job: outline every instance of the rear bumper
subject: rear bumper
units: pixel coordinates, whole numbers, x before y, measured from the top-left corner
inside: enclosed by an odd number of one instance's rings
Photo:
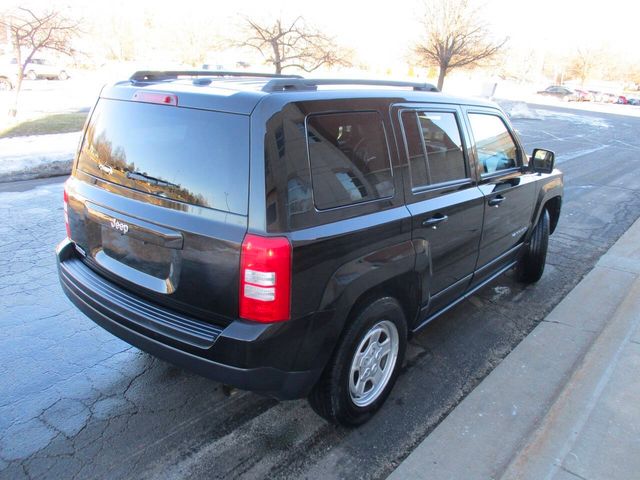
[[[243,389],[259,392],[280,399],[302,398],[308,394],[320,375],[327,355],[312,351],[302,352],[300,346],[308,343],[307,332],[318,330],[312,326],[329,319],[329,313],[319,314],[293,321],[271,324],[265,324],[236,320],[226,327],[220,327],[153,304],[109,281],[92,270],[79,257],[72,242],[66,240],[56,249],[59,276],[63,290],[70,300],[84,313],[97,324],[128,343],[157,357],[206,377]],[[311,342],[320,347],[326,342]]]

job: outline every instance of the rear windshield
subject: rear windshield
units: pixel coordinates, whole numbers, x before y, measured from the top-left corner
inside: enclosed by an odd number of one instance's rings
[[[95,109],[88,127],[79,160],[79,169],[96,177],[137,190],[196,205],[239,214],[247,215],[249,154],[249,121],[247,116],[143,103],[101,99]]]

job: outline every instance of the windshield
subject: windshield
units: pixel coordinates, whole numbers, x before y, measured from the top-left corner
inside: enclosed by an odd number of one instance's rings
[[[87,129],[79,161],[79,169],[104,180],[155,195],[200,206],[246,215],[248,198],[249,121],[247,116],[144,103],[101,99],[95,109]]]

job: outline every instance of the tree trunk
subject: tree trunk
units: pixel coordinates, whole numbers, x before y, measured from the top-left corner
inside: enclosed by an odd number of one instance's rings
[[[8,112],[9,116],[13,118],[17,117],[18,105],[19,96],[21,89],[22,85],[23,77],[22,73],[19,73],[18,76],[15,87],[14,97],[13,100],[13,104],[10,108]]]
[[[442,90],[446,73],[446,67],[444,67],[440,66],[437,86],[438,90]]]
[[[14,53],[16,60],[17,76],[14,95],[13,101],[13,105],[9,108],[8,115],[14,119],[17,115],[19,96],[21,89],[24,76],[24,66],[22,63],[22,57],[20,47],[17,38],[14,42]]]
[[[282,63],[281,56],[278,43],[277,40],[273,39],[270,43],[271,43],[272,50],[274,54],[273,61],[275,68],[275,73],[279,75],[282,71]]]

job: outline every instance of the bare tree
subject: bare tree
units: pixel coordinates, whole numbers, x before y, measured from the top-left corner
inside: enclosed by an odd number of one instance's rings
[[[135,36],[136,30],[132,24],[132,20],[127,17],[123,17],[115,12],[110,12],[101,17],[91,33],[92,39],[96,40],[106,51],[106,57],[110,60],[123,61],[133,61],[136,57],[136,48],[139,44]],[[145,33],[149,33],[145,24]]]
[[[9,112],[9,116],[16,116],[19,95],[26,68],[36,54],[44,49],[68,55],[72,55],[71,41],[80,31],[79,22],[66,17],[61,12],[54,10],[39,12],[23,7],[18,7],[13,10],[5,13],[0,20],[0,25],[8,29],[15,58],[17,78],[14,104]]]
[[[582,87],[586,81],[597,67],[602,63],[602,55],[598,52],[589,49],[579,48],[574,55],[570,58],[568,68],[568,74],[572,77],[579,79]],[[610,64],[610,68],[613,70],[615,66]]]
[[[97,16],[94,12],[85,23],[91,32],[90,39],[94,44],[96,50],[101,50],[109,60],[124,61],[144,60],[153,63],[162,58],[161,62],[175,62],[200,68],[211,50],[221,50],[215,21],[208,14],[194,15],[190,9],[175,10],[160,9],[137,2],[128,7],[127,15],[123,16],[120,10],[115,10],[107,4],[101,6],[102,10]],[[100,54],[94,53],[93,58],[99,58]]]
[[[342,50],[336,45],[332,38],[314,28],[307,25],[302,17],[298,17],[288,24],[279,18],[269,25],[246,18],[246,38],[236,44],[242,47],[250,47],[258,50],[268,64],[272,64],[277,74],[288,68],[298,68],[307,72],[313,71],[323,66],[329,66],[338,65],[349,66],[350,53]]]
[[[194,67],[201,68],[210,51],[220,51],[224,49],[224,43],[216,32],[211,23],[211,19],[205,16],[201,18],[193,18],[189,15],[174,22],[177,28],[173,27],[166,30],[163,36],[172,43],[172,46],[168,46],[167,50],[172,51],[176,57],[182,63],[190,65]]]
[[[422,23],[426,32],[425,38],[414,46],[414,52],[425,66],[434,66],[439,67],[438,88],[442,89],[446,74],[453,69],[463,67],[473,67],[495,56],[507,42],[507,38],[497,41],[491,39],[488,28],[480,19],[480,13],[478,8],[471,8],[467,0],[431,0],[425,4],[425,13]]]

